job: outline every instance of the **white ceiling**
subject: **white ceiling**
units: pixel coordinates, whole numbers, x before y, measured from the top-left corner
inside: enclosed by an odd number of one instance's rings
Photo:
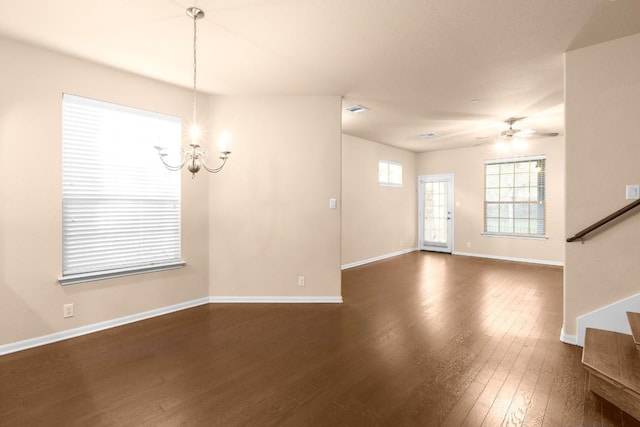
[[[418,152],[476,145],[481,137],[495,137],[506,128],[505,118],[527,116],[517,127],[563,133],[563,52],[640,32],[640,0],[190,0],[0,0],[0,35],[38,45],[189,88],[192,77],[192,22],[185,14],[186,7],[197,6],[205,11],[205,19],[198,22],[198,89],[211,94],[296,95],[343,95],[345,105],[362,104],[371,110],[361,114],[342,113],[344,133]],[[436,132],[439,137],[424,140],[417,138],[418,133]]]

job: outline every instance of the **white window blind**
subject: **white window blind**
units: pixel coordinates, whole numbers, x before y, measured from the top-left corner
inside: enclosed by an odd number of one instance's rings
[[[485,161],[485,235],[544,238],[546,234],[546,220],[545,155],[516,158],[492,160]]]
[[[403,180],[402,181],[403,173],[403,167],[401,163],[384,160],[379,160],[379,185],[388,186],[395,186],[399,187],[402,186]]]
[[[63,94],[63,219],[63,259],[61,284],[66,284],[181,266],[180,250],[180,173],[165,170],[153,146],[159,145],[178,152],[181,139],[181,123],[179,118],[70,95]]]

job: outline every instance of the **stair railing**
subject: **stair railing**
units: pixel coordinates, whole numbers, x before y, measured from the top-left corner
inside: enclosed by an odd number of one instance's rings
[[[566,239],[567,242],[573,242],[579,240],[583,240],[584,236],[588,234],[629,211],[639,206],[640,206],[640,199],[639,199],[620,209],[604,218],[600,220],[588,227],[577,233],[572,237]]]

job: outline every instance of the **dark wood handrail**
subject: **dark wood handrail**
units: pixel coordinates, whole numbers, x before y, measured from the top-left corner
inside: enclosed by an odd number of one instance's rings
[[[609,222],[617,218],[627,212],[635,208],[640,205],[640,199],[638,199],[626,206],[613,213],[590,226],[581,231],[573,236],[574,237],[567,238],[566,242],[573,242],[582,239],[586,235],[599,228]]]

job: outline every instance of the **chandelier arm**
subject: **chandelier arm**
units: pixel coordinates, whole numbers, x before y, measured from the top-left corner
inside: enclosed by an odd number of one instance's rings
[[[190,157],[190,153],[185,152],[185,150],[181,148],[181,162],[177,165],[172,165],[166,162],[164,158],[166,155],[163,148],[156,147],[158,150],[159,157],[161,161],[166,168],[171,171],[178,171],[184,166],[186,162],[188,157]]]
[[[222,160],[222,164],[219,166],[215,168],[213,168],[207,165],[205,161],[205,156],[206,152],[203,152],[200,159],[201,159],[201,163],[204,168],[205,169],[209,172],[212,173],[216,173],[221,171],[225,165],[227,160],[230,153],[225,151],[220,153],[222,155],[218,158]]]

